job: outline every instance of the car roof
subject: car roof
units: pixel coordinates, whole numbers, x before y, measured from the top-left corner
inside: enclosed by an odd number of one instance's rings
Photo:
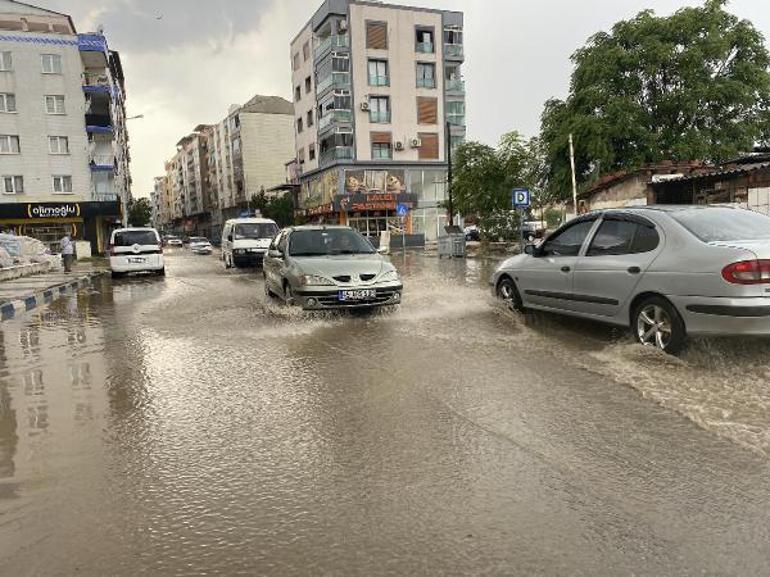
[[[342,230],[353,230],[349,226],[334,224],[330,225],[300,225],[289,227],[288,230],[292,231],[315,230],[325,230],[329,229]]]
[[[265,218],[250,217],[248,218],[242,218],[228,219],[225,224],[276,224],[274,220]]]
[[[127,227],[125,228],[121,228],[115,229],[113,230],[113,234],[119,232],[143,231],[152,231],[157,233],[157,229],[150,227]]]

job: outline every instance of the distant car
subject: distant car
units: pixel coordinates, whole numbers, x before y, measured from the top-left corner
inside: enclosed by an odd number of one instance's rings
[[[124,228],[115,230],[111,233],[109,248],[109,260],[110,268],[113,278],[136,272],[152,272],[159,275],[165,275],[165,270],[162,243],[158,232],[153,228]]]
[[[533,242],[538,239],[543,238],[547,229],[547,224],[543,221],[526,221],[522,223],[521,230],[523,239],[529,242]]]
[[[491,279],[495,295],[512,303],[513,308],[551,311],[630,327],[637,341],[673,354],[682,348],[688,335],[745,335],[770,336],[770,217],[744,209],[724,206],[650,206],[592,212],[569,221],[538,245],[527,245],[526,252],[502,263]]]
[[[480,241],[480,228],[476,225],[472,225],[465,227],[464,232],[466,241]]]
[[[196,254],[211,254],[213,250],[211,243],[204,237],[190,237],[189,242],[189,247],[192,252]]]
[[[179,247],[183,246],[183,242],[182,241],[179,237],[173,236],[170,236],[166,237],[166,245],[170,247],[172,246],[175,247]]]
[[[402,282],[394,266],[373,248],[372,244],[358,232],[349,227],[341,226],[299,226],[285,229],[272,242],[264,263],[265,292],[270,296],[278,296],[290,305],[298,305],[305,309],[357,309],[400,304],[402,296]]]

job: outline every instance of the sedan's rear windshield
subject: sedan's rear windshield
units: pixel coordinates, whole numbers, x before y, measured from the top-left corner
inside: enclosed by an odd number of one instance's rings
[[[204,237],[190,237],[189,242],[192,243],[205,243],[209,241]]]
[[[234,236],[235,240],[273,238],[278,232],[278,226],[272,223],[243,223],[241,224],[237,224],[234,228]]]
[[[709,242],[770,239],[770,217],[749,210],[714,207],[707,208],[696,208],[671,212],[670,215],[690,232],[704,242]]]
[[[150,230],[146,231],[128,231],[116,232],[114,236],[114,246],[150,245],[158,245],[158,240],[155,232]]]

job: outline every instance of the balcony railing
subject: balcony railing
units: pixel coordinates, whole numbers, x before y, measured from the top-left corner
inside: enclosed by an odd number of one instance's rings
[[[430,42],[418,42],[416,45],[416,52],[421,53],[435,53],[435,47],[434,43]]]
[[[463,57],[463,45],[459,44],[445,44],[444,50],[445,56],[455,58],[459,58]]]
[[[353,146],[336,146],[321,153],[320,158],[321,165],[330,163],[336,160],[342,160],[353,159],[354,155]]]
[[[447,121],[450,125],[455,126],[465,126],[465,114],[455,113],[447,113]]]
[[[461,79],[448,79],[444,82],[446,82],[446,90],[449,92],[465,93],[465,81]]]
[[[348,89],[350,86],[350,72],[333,72],[331,75],[317,82],[316,90],[317,94],[321,94],[330,87],[337,89]]]
[[[374,110],[370,110],[369,115],[369,119],[371,123],[391,123],[391,114],[389,110],[378,111]]]
[[[331,35],[320,42],[316,47],[314,52],[315,58],[318,58],[331,49],[349,47],[349,35]]]
[[[94,168],[99,169],[114,168],[115,158],[113,154],[91,154],[90,159],[90,165]]]
[[[431,89],[436,87],[436,83],[435,78],[431,78],[417,77],[417,87],[420,88],[431,88]]]
[[[91,196],[93,201],[100,202],[116,202],[118,199],[118,195],[113,192],[101,192],[93,191]]]
[[[369,75],[369,86],[389,86],[389,77],[386,75]]]
[[[333,124],[340,123],[348,123],[352,122],[352,112],[349,110],[334,110],[332,111],[328,111],[326,115],[322,117],[318,120],[318,129],[320,132]]]

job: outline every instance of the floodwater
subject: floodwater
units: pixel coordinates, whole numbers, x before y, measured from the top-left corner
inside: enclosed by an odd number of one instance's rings
[[[405,278],[405,303],[396,311],[362,316],[302,313],[266,299],[259,274],[225,270],[214,257],[195,257],[180,250],[168,257],[169,277],[105,280],[47,308],[0,325],[0,576],[375,575],[747,575],[770,575],[770,384],[770,362],[765,341],[696,341],[680,360],[635,346],[621,330],[544,315],[518,316],[493,301],[485,287],[492,263],[393,256]]]

